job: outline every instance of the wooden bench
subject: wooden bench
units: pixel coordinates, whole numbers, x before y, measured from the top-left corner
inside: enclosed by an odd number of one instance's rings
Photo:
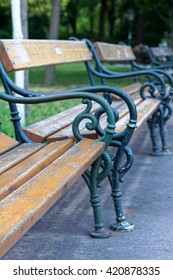
[[[173,62],[173,50],[169,47],[157,46],[159,47],[150,47],[147,45],[141,45],[134,48],[134,53],[138,56],[136,57],[140,57],[141,54],[146,57],[147,57],[149,62],[152,66],[153,67],[158,67],[167,71],[171,74],[172,74]]]
[[[53,180],[53,191],[50,189],[51,194],[55,192],[55,197],[52,198],[48,190],[46,194],[48,201],[43,196],[38,203],[40,205],[30,210],[23,206],[19,220],[19,224],[16,220],[17,215],[13,218],[14,222],[14,232],[10,226],[6,231],[6,235],[12,232],[7,242],[5,238],[2,238],[2,254],[10,248],[45,212],[49,207],[45,206],[44,201],[51,206],[70,185],[71,185],[81,174],[89,186],[91,194],[91,200],[94,211],[96,223],[95,230],[92,234],[95,237],[107,237],[108,233],[105,230],[99,214],[95,212],[99,211],[99,202],[96,185],[100,185],[104,178],[108,176],[112,189],[112,193],[116,214],[116,223],[111,226],[112,230],[129,231],[135,227],[127,221],[123,212],[121,200],[122,194],[119,182],[132,165],[133,161],[133,154],[128,144],[136,126],[136,108],[138,113],[138,118],[137,127],[140,128],[147,119],[156,120],[161,103],[161,99],[149,97],[143,99],[139,94],[140,84],[138,84],[138,89],[132,85],[123,90],[107,86],[95,86],[72,90],[64,93],[57,92],[51,95],[49,94],[27,91],[15,86],[15,85],[6,73],[10,71],[16,71],[20,69],[29,69],[34,67],[74,62],[87,63],[93,59],[92,54],[87,45],[84,41],[77,42],[73,41],[22,40],[18,41],[10,40],[1,40],[0,48],[1,50],[1,56],[0,75],[6,94],[0,94],[0,98],[10,102],[10,107],[12,119],[14,125],[17,141],[20,143],[19,148],[23,143],[31,142],[30,147],[35,141],[38,144],[47,142],[50,144],[42,149],[43,151],[53,144],[59,147],[60,143],[68,146],[67,151],[56,160],[60,166],[59,172],[55,172],[56,168],[53,168],[54,160],[51,165],[48,159],[48,166],[42,171],[37,171],[30,180],[26,175],[26,183],[22,183],[20,187],[16,184],[17,188],[14,192],[2,200],[2,214],[4,218],[6,210],[4,205],[4,201],[8,201],[9,212],[12,216],[13,208],[17,209],[15,202],[21,206],[25,200],[25,189],[30,202],[34,193],[39,189],[42,194],[40,180],[47,180],[47,170],[53,169],[56,174],[55,176],[62,178],[62,183],[63,187],[58,188],[56,180]],[[78,97],[93,100],[92,105],[87,102],[88,106],[81,104],[49,118],[38,122],[26,128],[22,129],[20,123],[16,103],[37,103],[70,98]],[[101,94],[110,102],[116,117],[116,133],[112,136],[113,131],[112,121],[107,120],[107,116],[101,114],[100,105],[106,106],[102,99],[95,94]],[[84,112],[83,118],[88,117],[89,108],[91,113],[100,121],[96,128],[87,124],[80,123],[80,130],[76,129],[76,120],[80,121]],[[159,155],[163,154],[156,142],[155,127],[153,123],[151,123],[153,135],[152,135],[154,146],[153,153]],[[81,157],[86,154],[86,160],[82,166],[81,162],[74,164],[69,162],[69,158],[72,153],[73,161],[78,156],[77,151],[81,151]],[[65,172],[60,169],[67,165],[74,165],[74,169],[80,171],[75,174],[70,171]],[[104,152],[108,143],[111,148],[111,163],[110,160],[110,155]],[[102,172],[98,174],[100,155],[102,155],[101,167],[104,168]],[[34,191],[28,194],[28,190],[31,180]],[[14,97],[12,93],[17,93],[25,97]],[[37,210],[41,204],[41,210],[37,216]],[[134,100],[127,95],[125,91],[129,92]],[[90,148],[90,144],[96,152],[96,155]],[[92,166],[90,173],[87,169],[91,164]],[[9,173],[13,175],[13,171],[10,166]],[[108,110],[110,115],[110,108],[105,107],[104,110]],[[12,150],[12,154],[16,154],[15,150]],[[24,193],[23,197],[21,201],[21,193]],[[78,143],[74,147],[76,139]],[[41,163],[42,168],[46,165]],[[60,176],[63,171],[63,178]],[[104,140],[107,136],[109,140]],[[124,154],[126,159],[124,164]],[[27,161],[30,162],[30,156]],[[15,162],[15,168],[18,168]],[[104,131],[108,131],[106,135]],[[94,146],[98,145],[98,149]],[[12,190],[10,182],[10,190]]]
[[[151,66],[144,66],[138,63],[137,62],[137,58],[134,51],[131,46],[130,46],[123,44],[117,44],[100,42],[96,42],[95,44],[96,52],[101,62],[125,63],[127,64],[125,65],[130,65],[133,71],[136,70],[152,70],[157,72],[163,75],[168,78],[169,82],[172,87],[172,78],[169,74],[168,68],[172,67],[171,56],[169,50],[168,51],[166,50],[170,48],[160,48],[162,47],[154,48],[150,48],[147,46],[140,46],[143,52],[146,52],[146,56],[150,58],[151,61]],[[155,52],[155,57],[163,57],[163,52],[165,52],[165,56],[169,54],[170,60],[169,58],[169,63],[157,63],[152,62],[152,57],[151,59],[152,55],[154,60],[154,54]],[[150,57],[149,56],[150,53]]]
[[[98,186],[109,173],[112,166],[111,159],[106,150],[111,140],[115,130],[115,119],[113,111],[107,101],[97,94],[82,91],[66,93],[52,94],[39,94],[24,90],[16,86],[8,77],[6,71],[30,68],[47,64],[53,64],[59,56],[60,48],[59,44],[52,43],[48,46],[49,42],[45,43],[45,49],[44,48],[44,42],[26,42],[9,40],[0,42],[0,75],[5,91],[0,93],[0,99],[5,100],[2,102],[8,102],[17,139],[13,139],[7,135],[0,132],[0,239],[0,258],[25,234],[28,229],[42,217],[50,208],[73,184],[82,174],[90,190],[90,200],[93,207],[95,224],[95,229],[90,236],[103,238],[110,236],[109,232],[105,230],[100,211],[100,200],[98,192]],[[65,140],[53,142],[48,145],[44,143],[35,143],[30,139],[26,135],[20,124],[20,117],[16,105],[17,103],[28,104],[34,104],[64,100],[70,98],[76,98],[85,101],[81,108],[79,104],[80,111],[75,110],[70,122],[73,127],[73,137]],[[95,116],[92,112],[96,111],[96,108],[102,109],[102,113],[106,115],[105,129],[98,128],[99,124],[99,116]],[[93,130],[94,139],[82,135],[79,128],[81,122],[90,123],[84,128],[88,129],[90,135]],[[73,43],[68,42],[70,50],[73,57],[72,47]],[[102,163],[102,172],[99,171],[100,163]],[[48,54],[51,46],[51,56]],[[94,103],[95,109],[92,108],[92,102]],[[84,44],[77,44],[76,45],[81,46]],[[13,95],[18,92],[18,96]],[[102,91],[102,87],[101,89],[96,92]],[[102,130],[101,134],[98,133]]]
[[[171,152],[167,145],[166,140],[166,134],[165,129],[166,121],[171,117],[172,113],[172,108],[171,101],[173,90],[173,81],[169,74],[161,70],[155,70],[143,68],[137,71],[117,72],[108,68],[103,62],[120,63],[126,63],[126,65],[135,65],[135,56],[131,47],[124,45],[119,45],[101,42],[95,42],[93,45],[87,38],[85,41],[93,55],[93,57],[96,66],[93,66],[88,60],[87,64],[87,68],[92,86],[96,83],[96,79],[99,78],[102,84],[109,84],[110,79],[114,81],[116,86],[116,80],[120,81],[121,79],[134,78],[142,77],[143,81],[142,83],[136,82],[131,81],[128,87],[123,89],[128,92],[135,102],[136,98],[141,100],[141,104],[146,101],[146,98],[149,97],[148,102],[153,104],[148,107],[152,108],[153,105],[153,110],[144,110],[141,114],[145,115],[147,112],[151,112],[147,116],[147,123],[149,127],[153,146],[153,155],[171,154]],[[156,131],[159,127],[160,139],[162,144],[161,153],[158,144],[158,136]],[[160,105],[155,107],[154,103],[159,101]],[[162,76],[166,77],[166,83]],[[169,85],[166,84],[168,81]],[[135,92],[135,95],[132,94]]]
[[[94,214],[95,229],[90,235],[94,237],[103,238],[111,235],[104,227],[100,211],[100,200],[98,192],[98,187],[107,175],[111,185],[116,214],[116,223],[111,226],[113,230],[130,231],[135,227],[127,222],[123,212],[121,200],[122,194],[119,185],[119,181],[130,168],[133,161],[133,154],[128,144],[136,126],[136,108],[131,98],[123,90],[107,86],[99,86],[49,94],[25,90],[17,86],[8,76],[8,72],[37,67],[72,62],[85,62],[93,58],[85,42],[34,40],[0,40],[0,76],[5,91],[0,93],[0,98],[9,104],[11,119],[13,123],[16,139],[11,138],[5,134],[0,133],[0,168],[1,172],[0,195],[1,199],[0,206],[0,256],[2,257],[25,233],[63,194],[82,175],[90,190],[90,199]],[[83,103],[47,119],[34,124],[27,128],[21,127],[17,103],[26,104],[35,104],[51,102],[76,98],[82,99]],[[116,108],[111,108],[107,101],[110,102],[111,94],[117,97],[112,104]],[[121,164],[121,158],[126,154],[126,161]],[[111,155],[107,150],[107,146],[112,146]],[[140,99],[135,102],[140,104]],[[157,101],[156,106],[161,102]]]
[[[128,172],[133,163],[133,153],[128,144],[135,129],[142,127],[146,120],[151,119],[155,120],[161,103],[160,99],[148,97],[144,99],[138,94],[140,86],[142,85],[138,84],[138,88],[132,86],[126,87],[122,90],[117,88],[106,86],[95,86],[72,90],[62,94],[60,92],[54,93],[54,97],[63,99],[66,94],[70,99],[74,93],[76,94],[82,90],[83,94],[89,91],[94,96],[101,93],[109,102],[115,112],[116,120],[116,132],[113,136],[109,145],[111,148],[110,152],[111,156],[111,167],[109,161],[110,157],[106,153],[102,154],[103,160],[101,165],[105,170],[97,178],[97,185],[100,185],[107,174],[112,190],[112,194],[116,215],[116,222],[111,225],[111,229],[118,231],[129,231],[133,229],[134,225],[128,222],[123,212],[122,201],[121,183],[124,175]],[[24,40],[20,41],[8,40],[1,40],[1,58],[3,66],[0,67],[0,75],[7,95],[0,95],[1,100],[8,97],[8,101],[14,92],[26,97],[22,101],[26,103],[27,97],[32,102],[31,96],[35,101],[37,97],[40,103],[40,99],[49,98],[43,93],[36,93],[16,87],[7,74],[8,71],[15,71],[21,69],[29,69],[33,67],[74,62],[84,63],[87,65],[89,61],[93,61],[93,55],[85,41],[70,41]],[[31,141],[44,143],[45,141],[49,143],[56,141],[62,141],[70,139],[75,143],[76,139],[83,140],[79,136],[79,131],[74,135],[72,128],[73,119],[79,114],[85,110],[87,117],[86,105],[82,104],[46,119],[21,130],[17,109],[14,102],[9,104],[16,134],[16,138],[20,143]],[[96,141],[98,134],[103,135],[103,130],[107,128],[107,118],[104,114],[100,116],[101,111],[97,109],[101,106],[94,102],[92,104],[91,113],[95,114],[100,121],[100,123],[94,132],[88,129],[90,128],[80,123],[80,132],[84,136]],[[163,154],[156,142],[155,127],[153,124],[152,131],[152,137],[154,144],[153,153],[159,155]],[[106,236],[104,229],[100,230],[96,225],[96,233],[92,235]],[[91,178],[88,174],[88,170],[81,175],[89,185]],[[97,204],[92,192],[91,197],[92,204],[95,208]],[[137,128],[136,128],[136,108],[138,115]],[[124,91],[128,91],[133,97],[133,99]],[[98,221],[98,215],[96,215],[97,222],[95,223],[100,225]],[[19,101],[13,97],[13,101]]]

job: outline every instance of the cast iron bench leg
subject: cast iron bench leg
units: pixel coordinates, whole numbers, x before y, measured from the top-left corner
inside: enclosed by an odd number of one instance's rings
[[[109,174],[109,179],[112,190],[112,196],[114,203],[115,210],[116,216],[116,223],[113,223],[110,227],[112,230],[117,231],[123,232],[124,231],[131,231],[134,229],[134,225],[130,223],[127,221],[123,211],[122,202],[122,192],[120,187],[120,183],[122,180],[123,175],[129,170],[132,164],[133,160],[133,154],[131,150],[127,145],[125,148],[119,148],[116,156],[113,160],[113,166],[110,176]],[[128,157],[126,165],[123,172],[122,164],[121,166],[122,157],[123,157],[126,152]],[[122,173],[121,175],[119,174]]]

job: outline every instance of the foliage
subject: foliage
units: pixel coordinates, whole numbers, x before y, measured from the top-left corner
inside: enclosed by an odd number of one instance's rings
[[[70,36],[74,36],[75,35],[80,38],[87,37],[94,40],[98,40],[101,33],[101,28],[104,29],[102,35],[104,41],[116,42],[121,41],[127,42],[130,25],[128,18],[128,12],[131,7],[135,13],[135,17],[132,23],[133,45],[140,43],[140,41],[146,44],[157,46],[165,36],[166,33],[171,41],[173,38],[173,0],[162,0],[158,1],[142,0],[131,0],[130,2],[127,0],[110,0],[106,1],[100,0],[61,0],[61,18],[59,38],[66,39]],[[48,38],[49,26],[52,0],[28,0],[29,32],[29,38]],[[0,5],[1,22],[0,31],[0,38],[11,38],[11,23],[10,0],[1,0]],[[103,28],[100,23],[102,19]],[[102,7],[103,3],[105,5],[103,10]],[[100,18],[101,12],[102,8],[102,15]]]

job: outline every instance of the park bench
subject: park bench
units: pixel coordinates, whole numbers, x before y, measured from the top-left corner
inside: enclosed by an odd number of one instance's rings
[[[99,77],[101,84],[109,84],[109,81],[114,81],[114,85],[116,85],[116,80],[120,81],[120,80],[129,78],[133,78],[127,88],[123,89],[128,92],[135,102],[135,98],[140,98],[144,101],[149,93],[151,102],[151,96],[158,101],[160,99],[160,105],[157,109],[152,111],[150,117],[147,118],[147,123],[149,127],[153,146],[153,154],[156,155],[167,154],[171,154],[171,152],[167,145],[166,140],[166,134],[165,127],[167,120],[171,117],[172,113],[172,107],[171,100],[173,92],[173,80],[171,76],[165,71],[158,69],[149,69],[142,67],[138,69],[138,71],[117,72],[113,70],[111,70],[103,63],[107,62],[114,63],[121,63],[135,67],[136,67],[137,63],[135,63],[135,56],[131,47],[123,44],[118,45],[102,42],[98,42],[92,43],[88,39],[84,39],[93,55],[93,58],[95,62],[95,67],[88,61],[86,64],[92,86],[96,83]],[[158,127],[160,131],[160,139],[162,143],[162,151],[160,154],[157,140],[158,134],[156,137],[156,131]],[[136,82],[139,77],[142,77],[142,82]],[[135,92],[135,95],[132,94]]]
[[[144,66],[138,63],[137,64],[137,59],[136,54],[132,48],[131,46],[126,45],[123,43],[118,44],[99,42],[95,42],[95,49],[98,57],[101,62],[108,62],[119,63],[123,64],[130,65],[132,69],[132,71],[139,70],[151,70],[161,74],[162,75],[168,80],[170,85],[173,86],[172,78],[171,74],[169,70],[172,66],[171,57],[169,61],[170,62],[160,64],[160,63],[157,64],[151,63],[151,66]],[[142,46],[144,45],[137,47],[137,52],[139,52],[139,47],[141,50],[144,57],[144,52],[149,59],[149,52],[152,57],[151,51],[155,52],[155,53],[160,52],[156,49],[161,49],[160,53],[163,53],[163,48],[166,56],[169,52],[170,54],[169,48],[157,47],[159,48],[152,48],[150,50],[148,46]],[[136,75],[139,76],[139,74]]]
[[[9,189],[4,188],[2,200],[0,205],[2,221],[0,225],[7,224],[5,228],[1,225],[1,256],[33,225],[81,175],[89,187],[91,194],[91,203],[93,207],[95,218],[95,230],[91,235],[95,237],[105,237],[109,235],[105,230],[100,216],[98,191],[97,187],[107,175],[112,189],[112,195],[116,213],[116,222],[110,227],[114,230],[129,231],[135,227],[127,222],[123,212],[121,201],[122,194],[119,182],[132,165],[133,161],[133,154],[128,144],[136,126],[136,107],[138,114],[137,128],[141,127],[146,120],[151,117],[156,120],[162,99],[151,97],[142,98],[131,86],[124,89],[132,93],[134,102],[123,90],[107,86],[95,86],[63,92],[58,92],[50,94],[29,91],[16,86],[6,73],[13,71],[29,69],[35,67],[74,62],[83,62],[87,63],[93,59],[92,54],[84,41],[72,41],[24,40],[1,40],[0,44],[1,56],[0,74],[5,93],[0,94],[0,99],[8,101],[10,106],[11,117],[14,127],[16,138],[16,144],[19,149],[19,154],[14,148],[2,153],[2,167],[6,156],[11,159],[18,154],[18,160],[0,175],[7,179],[6,172],[17,178],[21,178],[15,173],[14,168],[20,173],[21,165],[29,171],[29,177],[27,171],[22,171],[22,178],[19,183],[13,184],[9,176]],[[81,104],[49,118],[22,129],[16,103],[31,104],[81,97],[87,104]],[[23,159],[21,149],[23,145],[43,147],[33,155]],[[49,159],[47,150],[59,147],[63,146],[60,157],[55,152],[53,159]],[[159,147],[155,144],[153,154],[161,154]],[[85,125],[81,120],[88,118],[93,125],[89,124]],[[113,124],[114,115],[116,120],[116,130],[113,135]],[[48,157],[43,164],[44,158],[41,152]],[[41,164],[37,163],[37,153],[41,154],[38,158]],[[14,92],[23,97],[13,96]],[[97,95],[102,94],[106,101]],[[104,151],[109,144],[108,153]],[[51,186],[46,189],[48,181]],[[108,106],[107,100],[113,109]],[[62,181],[57,183],[57,178]],[[101,166],[102,172],[98,172]],[[76,162],[78,156],[80,160]],[[32,164],[29,168],[27,164]],[[67,165],[67,170],[63,170]],[[36,165],[40,166],[37,170]],[[107,114],[103,114],[105,110]],[[43,192],[44,186],[46,190]]]
[[[98,181],[100,183],[111,167],[111,160],[106,152],[107,147],[115,130],[115,120],[113,111],[106,100],[96,94],[95,95],[88,92],[78,92],[51,94],[39,94],[28,92],[16,86],[6,76],[5,67],[9,70],[17,70],[23,62],[26,68],[31,68],[35,66],[40,66],[41,62],[39,59],[43,54],[39,56],[29,57],[22,42],[15,42],[11,40],[10,42],[0,42],[1,70],[1,79],[5,89],[0,95],[1,99],[9,103],[12,120],[14,124],[16,139],[10,137],[2,132],[0,132],[0,236],[0,258],[27,232],[30,227],[40,219],[48,210],[73,184],[80,176],[85,174],[86,181],[89,187],[91,196],[90,200],[94,210],[95,230],[91,235],[95,237],[108,237],[109,233],[104,228],[101,217],[99,205],[100,201],[97,189]],[[74,136],[75,140],[69,139],[51,143],[47,145],[44,143],[35,143],[29,139],[23,130],[20,124],[20,117],[16,105],[17,103],[28,104],[34,104],[64,100],[71,98],[82,99],[86,103],[81,110],[74,115],[71,123],[74,129]],[[93,101],[98,104],[107,117],[107,123],[106,128],[101,136],[97,133],[97,139],[92,139],[88,137],[83,137],[79,129],[79,125],[82,119],[88,119],[95,123],[89,129],[97,132],[98,119],[91,111]],[[105,169],[103,165],[104,175],[99,176],[99,170],[100,162],[105,162]],[[42,60],[43,64],[51,64],[49,58],[46,59],[46,52]],[[35,44],[26,45],[30,49],[34,48]],[[13,91],[18,93],[18,97],[13,95]],[[9,52],[13,54],[11,59]]]
[[[15,139],[14,139],[0,131],[0,176],[1,180],[0,187],[0,258],[4,255],[50,208],[73,184],[81,175],[89,187],[91,204],[93,208],[95,230],[91,233],[91,237],[102,238],[109,237],[110,233],[105,229],[102,221],[100,209],[100,201],[98,188],[107,175],[111,185],[114,181],[113,174],[116,172],[121,179],[131,166],[133,161],[133,154],[128,146],[131,137],[136,126],[136,108],[131,98],[123,91],[116,88],[105,86],[90,87],[63,92],[50,93],[36,92],[20,88],[9,77],[8,72],[22,70],[68,62],[84,61],[93,58],[85,42],[37,40],[0,40],[0,77],[4,88],[0,93],[1,102],[9,102],[9,112],[14,127]],[[49,118],[34,124],[34,132],[30,128],[22,128],[17,104],[36,104],[58,101],[67,99],[82,99],[81,104]],[[127,222],[122,209],[120,188],[117,193],[112,187],[112,194],[117,215],[116,222],[112,227],[122,230],[131,230],[134,226]],[[120,108],[121,113],[118,117],[118,109],[109,107],[110,93],[117,96],[116,106]],[[66,129],[71,133],[59,138],[55,133],[62,132]],[[118,159],[117,168],[113,166],[113,156]],[[125,153],[127,160],[120,164],[120,158]],[[108,150],[108,146],[116,146],[113,152]]]
[[[151,67],[159,67],[159,68],[167,70],[171,74],[172,74],[173,62],[173,50],[169,47],[157,46],[159,47],[150,47],[147,45],[139,45],[134,48],[134,52],[138,58],[143,57],[147,58],[148,62],[153,66]]]

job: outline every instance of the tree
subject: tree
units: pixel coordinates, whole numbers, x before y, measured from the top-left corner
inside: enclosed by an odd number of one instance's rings
[[[90,38],[91,39],[95,38],[94,30],[97,29],[97,24],[96,24],[98,20],[98,17],[96,13],[96,10],[100,1],[98,0],[83,0],[85,1],[81,1],[83,2],[82,6],[87,12],[85,13],[85,17],[87,17],[89,22],[88,27],[90,29],[86,30],[88,31],[87,34],[89,34]]]
[[[100,14],[99,19],[99,25],[98,38],[100,41],[104,41],[105,31],[106,14],[107,12],[107,1],[103,0],[101,0]]]
[[[109,34],[110,38],[114,36],[115,21],[116,19],[116,11],[117,5],[116,7],[116,2],[115,0],[111,0],[110,2],[109,0],[108,7],[108,12],[107,10],[108,14],[109,30]]]
[[[139,16],[138,22],[142,21],[144,37],[143,35],[143,41],[147,44],[153,45],[157,45],[161,40],[165,33],[168,33],[170,43],[173,47],[173,11],[173,0],[169,0],[165,1],[165,0],[156,1],[144,0],[140,1],[136,0],[132,0],[133,3],[137,13],[138,18]],[[142,30],[138,30],[138,39],[140,34]]]
[[[52,8],[50,20],[49,37],[49,39],[57,39],[58,37],[59,28],[60,18],[61,4],[61,0],[52,0]],[[55,80],[55,67],[53,66],[49,66],[51,67],[47,67],[46,70],[45,83],[47,86],[52,85]]]

